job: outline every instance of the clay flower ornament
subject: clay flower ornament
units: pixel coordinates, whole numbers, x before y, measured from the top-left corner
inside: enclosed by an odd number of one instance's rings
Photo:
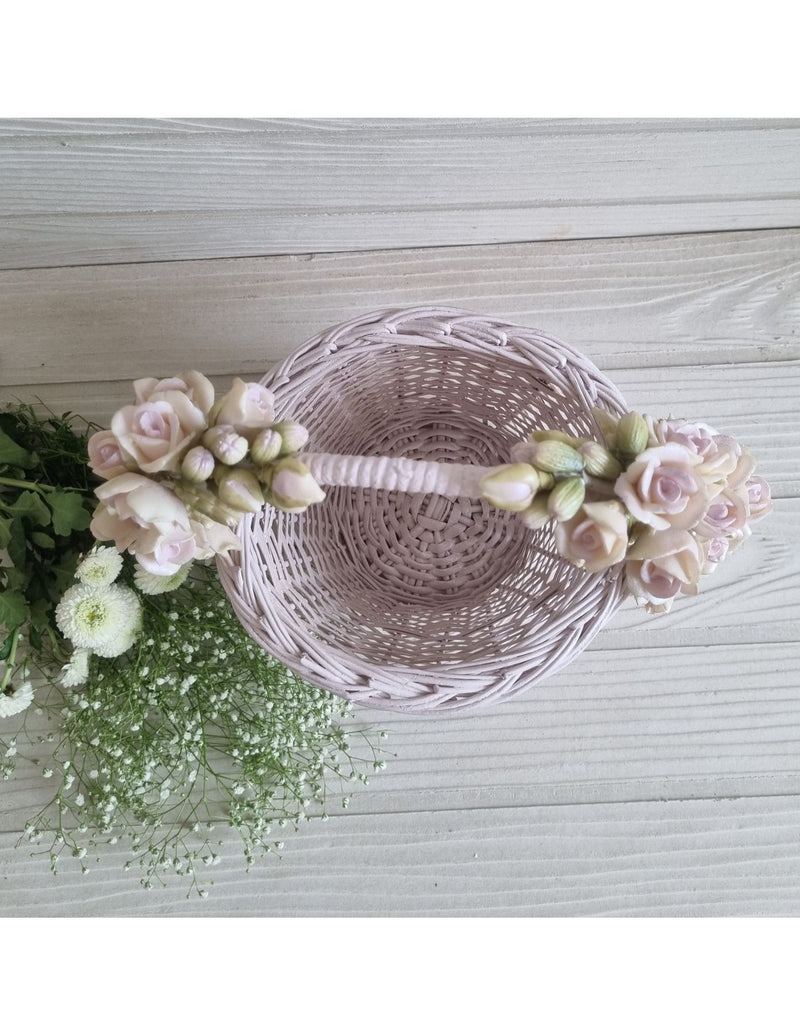
[[[240,546],[235,529],[245,514],[256,512],[268,502],[284,510],[299,511],[325,497],[307,469],[294,455],[309,438],[305,428],[293,421],[275,422],[273,393],[260,384],[235,378],[229,392],[216,402],[212,384],[201,372],[190,370],[166,379],[144,378],[134,382],[135,402],[114,413],[109,430],[96,432],[88,442],[89,465],[104,482],[94,492],[100,502],[90,527],[98,542],[112,541],[119,551],[133,554],[141,568],[152,576],[171,578],[193,560],[205,560]]]
[[[489,503],[516,514],[529,529],[539,530],[553,522],[556,550],[566,561],[594,575],[624,563],[627,590],[651,614],[667,613],[678,595],[697,593],[700,576],[712,573],[730,552],[751,536],[751,524],[767,515],[773,507],[768,482],[754,474],[755,463],[747,448],[705,423],[680,419],[658,419],[632,412],[616,418],[604,411],[594,410],[598,439],[579,439],[556,429],[537,430],[511,450],[513,463],[494,469],[481,480],[482,496]]]

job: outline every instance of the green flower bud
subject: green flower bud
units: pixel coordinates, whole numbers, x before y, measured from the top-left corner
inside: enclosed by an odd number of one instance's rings
[[[236,469],[225,473],[218,483],[218,494],[221,501],[234,509],[248,513],[258,512],[264,504],[264,496],[258,480],[252,472],[241,469]]]
[[[541,528],[549,522],[551,518],[548,508],[548,494],[540,492],[536,496],[528,508],[518,514],[519,518],[526,527],[535,530]]]
[[[546,440],[541,442],[537,442],[534,448],[532,463],[541,470],[555,474],[578,474],[584,469],[584,463],[583,458],[579,452],[571,446],[563,442],[554,440]]]
[[[515,463],[495,468],[481,479],[480,486],[482,497],[493,506],[506,511],[518,513],[530,506],[539,486],[538,472],[530,465],[525,463]]]
[[[201,483],[205,481],[212,475],[215,465],[215,458],[211,452],[202,446],[195,446],[188,451],[184,457],[181,466],[182,476],[188,481],[194,483]]]
[[[272,425],[272,430],[278,432],[282,441],[280,455],[285,455],[295,453],[304,447],[308,441],[309,435],[307,429],[300,424],[292,420],[285,420]]]
[[[583,503],[585,496],[585,485],[582,478],[567,478],[557,483],[549,494],[547,506],[550,516],[561,522],[567,521],[575,515]]]
[[[289,511],[304,511],[308,505],[325,500],[325,493],[316,482],[307,467],[294,457],[288,457],[278,461],[274,466],[274,471],[268,492],[270,500],[278,508]]]
[[[529,436],[529,441],[537,442],[550,441],[556,441],[564,443],[574,448],[578,448],[583,440],[570,435],[561,431],[553,429],[544,429],[535,431]]]
[[[622,467],[613,455],[602,445],[593,441],[586,441],[580,446],[579,451],[584,459],[585,469],[588,474],[605,480],[614,480],[622,473]]]
[[[635,457],[647,447],[649,439],[649,430],[643,416],[635,412],[631,412],[622,417],[617,426],[615,439],[615,448],[624,455]]]
[[[592,408],[591,412],[596,424],[599,429],[607,447],[610,449],[616,448],[616,431],[619,419],[608,412],[599,408]]]
[[[278,457],[281,451],[283,444],[280,433],[276,430],[269,428],[261,430],[254,440],[250,448],[252,460],[257,464],[261,465],[266,464]]]
[[[191,518],[197,519],[199,515],[203,515],[215,521],[226,525],[231,528],[235,528],[241,520],[242,512],[225,504],[212,492],[202,485],[180,481],[174,483],[173,490],[189,510]]]

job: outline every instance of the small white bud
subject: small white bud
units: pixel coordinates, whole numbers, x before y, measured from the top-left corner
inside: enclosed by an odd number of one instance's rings
[[[213,472],[215,464],[215,457],[210,451],[202,446],[195,446],[186,453],[181,464],[181,473],[186,480],[195,483],[205,482]]]
[[[240,469],[236,469],[226,473],[220,480],[218,486],[218,494],[221,501],[236,510],[252,513],[258,512],[264,506],[264,496],[258,480],[252,472]]]
[[[322,501],[325,497],[325,493],[316,482],[307,467],[296,458],[288,457],[281,460],[275,465],[269,491],[271,499],[277,507],[284,510],[299,511],[314,503]]]
[[[284,420],[273,425],[272,429],[278,432],[282,439],[281,455],[285,455],[295,453],[305,446],[309,438],[309,434],[306,428],[294,421],[290,420]]]
[[[203,436],[203,443],[213,454],[217,459],[230,466],[239,463],[246,456],[248,448],[247,439],[242,436],[230,425],[216,425],[205,432]]]
[[[261,431],[254,440],[251,447],[251,458],[256,464],[263,465],[277,458],[283,447],[282,437],[277,430],[269,428]]]
[[[524,463],[515,463],[495,468],[481,479],[480,486],[482,497],[492,505],[500,509],[518,513],[529,507],[539,487],[538,473],[531,465]]]

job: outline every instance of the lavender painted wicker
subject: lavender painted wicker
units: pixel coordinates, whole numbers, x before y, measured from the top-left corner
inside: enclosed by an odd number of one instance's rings
[[[622,565],[600,575],[585,574],[558,557],[549,527],[536,531],[457,487],[469,484],[471,465],[495,466],[509,461],[511,447],[537,427],[556,427],[579,436],[598,434],[589,408],[598,406],[619,415],[627,409],[617,388],[573,348],[543,333],[453,309],[417,308],[374,313],[330,330],[309,341],[262,380],[274,392],[277,415],[301,421],[311,432],[309,449],[355,457],[401,457],[447,463],[445,467],[373,461],[365,487],[360,472],[364,459],[341,471],[342,458],[307,457],[317,481],[330,484],[325,501],[298,515],[267,508],[241,525],[242,550],[219,564],[221,577],[240,620],[256,641],[302,677],[360,704],[412,712],[441,713],[507,699],[573,660],[615,611],[623,598]],[[444,473],[431,492],[431,472]]]

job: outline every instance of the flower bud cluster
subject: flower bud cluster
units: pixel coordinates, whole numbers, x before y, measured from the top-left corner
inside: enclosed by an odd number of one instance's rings
[[[738,545],[750,535],[750,524],[772,510],[769,485],[762,478],[753,476],[754,462],[747,449],[705,424],[674,419],[657,420],[634,411],[617,417],[603,410],[592,410],[601,441],[576,437],[558,430],[540,429],[512,449],[512,463],[493,469],[481,480],[481,494],[488,503],[516,514],[527,527],[537,530],[554,521],[555,547],[567,561],[594,574],[625,561],[627,585],[634,598],[652,613],[667,612],[678,593],[696,593],[699,575],[708,574]]]
[[[268,502],[282,509],[298,512],[325,497],[308,470],[294,456],[308,441],[308,431],[293,420],[275,421],[273,393],[260,384],[235,378],[229,392],[215,402],[213,385],[198,371],[188,371],[175,378],[138,380],[134,383],[135,403],[116,412],[109,431],[98,432],[89,442],[90,467],[105,483],[96,490],[100,501],[91,529],[99,541],[114,540],[119,550],[133,553],[141,565],[153,575],[172,576],[186,561],[213,557],[240,545],[233,532],[244,515],[257,512]]]

